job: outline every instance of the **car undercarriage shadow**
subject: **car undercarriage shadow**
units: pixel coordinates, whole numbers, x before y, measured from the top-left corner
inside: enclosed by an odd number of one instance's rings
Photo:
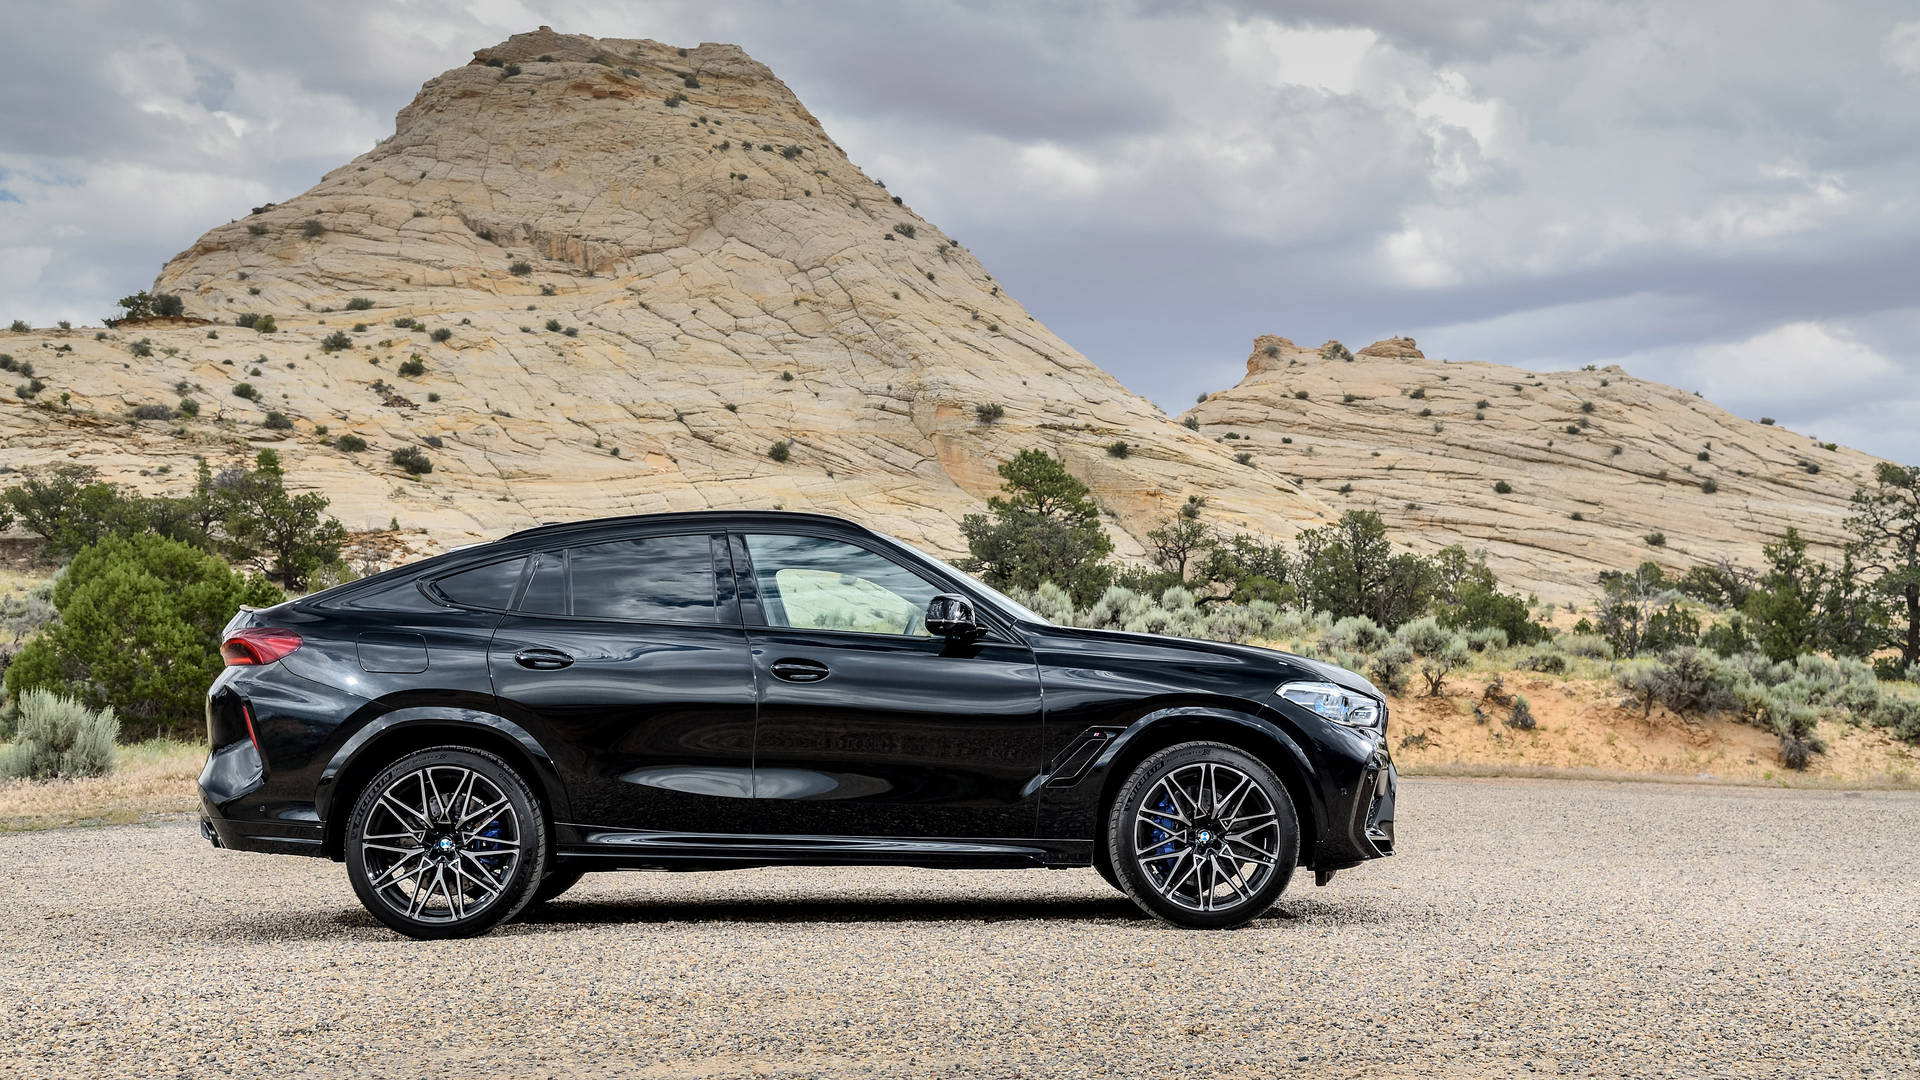
[[[1118,893],[1108,897],[953,897],[868,899],[819,895],[757,899],[701,898],[654,899],[643,896],[562,898],[526,912],[512,922],[494,931],[495,935],[531,935],[616,925],[858,923],[990,923],[1023,921],[1151,924],[1155,921]],[[398,940],[363,909],[356,906],[254,913],[223,922],[210,934],[224,941],[259,944],[344,938]],[[1250,929],[1314,929],[1328,925],[1385,924],[1392,919],[1364,898],[1308,899],[1289,895],[1252,923]]]

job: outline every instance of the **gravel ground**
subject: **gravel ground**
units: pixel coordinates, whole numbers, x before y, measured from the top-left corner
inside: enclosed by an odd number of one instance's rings
[[[395,938],[363,914],[334,863],[210,850],[190,822],[0,836],[0,1076],[334,1076],[1155,1076],[1476,1077],[1513,1075],[1855,1077],[1920,1075],[1920,796],[1561,781],[1405,780],[1398,857],[1343,875],[1328,889],[1297,883],[1271,915],[1235,933],[1182,932],[1140,917],[1090,871],[942,872],[895,869],[770,869],[719,874],[601,874],[541,913],[480,940],[425,945]]]

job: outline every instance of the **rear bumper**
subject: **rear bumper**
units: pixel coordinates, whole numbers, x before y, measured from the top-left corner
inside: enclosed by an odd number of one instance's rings
[[[309,821],[290,815],[270,816],[258,801],[249,798],[264,786],[264,772],[260,756],[251,742],[244,739],[213,750],[198,780],[202,804],[201,833],[217,848],[272,853],[323,856],[324,826],[308,809]]]

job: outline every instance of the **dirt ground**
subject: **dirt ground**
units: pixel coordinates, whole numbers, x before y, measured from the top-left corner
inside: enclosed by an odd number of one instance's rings
[[[1500,674],[1505,696],[1487,693],[1494,677],[1474,674],[1449,680],[1441,697],[1408,695],[1390,701],[1390,736],[1396,761],[1403,772],[1477,775],[1628,774],[1674,780],[1716,780],[1797,786],[1920,787],[1920,748],[1893,740],[1883,729],[1826,721],[1817,730],[1829,747],[1798,774],[1781,766],[1775,735],[1725,717],[1681,717],[1662,707],[1645,716],[1639,706],[1621,705],[1622,693],[1608,682],[1588,679],[1560,679],[1516,670]],[[1525,695],[1538,726],[1529,732],[1507,726],[1512,694]]]

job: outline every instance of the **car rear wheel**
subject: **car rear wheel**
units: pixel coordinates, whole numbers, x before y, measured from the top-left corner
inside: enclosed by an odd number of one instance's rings
[[[1263,762],[1243,750],[1218,742],[1190,742],[1159,751],[1140,763],[1122,786],[1111,809],[1107,832],[1108,858],[1121,888],[1145,911],[1178,926],[1197,928],[1228,928],[1244,924],[1265,912],[1287,887],[1298,856],[1299,830],[1293,803],[1283,783]]]
[[[496,755],[468,748],[441,746],[409,753],[377,774],[360,793],[347,824],[345,849],[350,881],[367,910],[390,928],[414,938],[437,939],[478,935],[513,917],[529,904],[543,881],[548,860],[547,825],[539,799],[518,772]]]

